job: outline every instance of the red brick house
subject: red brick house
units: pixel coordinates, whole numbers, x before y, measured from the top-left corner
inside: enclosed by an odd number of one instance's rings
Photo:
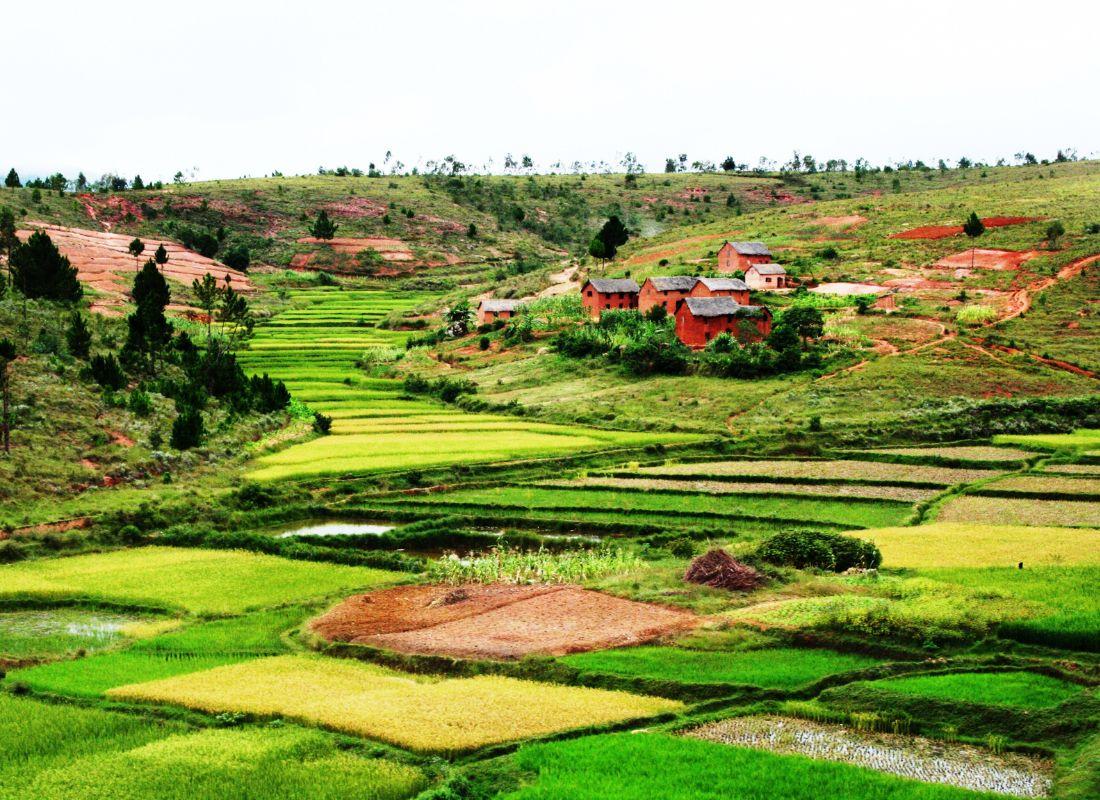
[[[765,307],[741,305],[729,297],[687,297],[676,313],[676,334],[684,344],[694,349],[701,349],[719,334],[728,333],[742,343],[761,341],[771,332],[772,313]]]
[[[479,325],[490,324],[498,320],[507,320],[513,317],[519,308],[524,305],[523,301],[511,299],[487,299],[480,302],[477,309],[477,320]]]
[[[593,319],[599,319],[604,310],[615,309],[638,309],[640,287],[633,279],[591,279],[584,284],[581,289],[582,303]]]
[[[750,301],[750,288],[744,281],[734,278],[699,278],[689,294],[693,297],[730,297],[737,303],[741,305],[748,305]]]
[[[755,264],[768,263],[774,260],[770,251],[762,242],[732,242],[726,241],[718,251],[718,264],[717,268],[719,272],[728,273],[739,271],[747,273],[749,267]]]
[[[772,263],[753,264],[745,273],[745,281],[750,288],[767,290],[787,288],[788,282],[786,271],[781,265]]]
[[[638,311],[645,313],[655,306],[662,305],[670,315],[674,315],[679,306],[697,284],[699,278],[688,276],[673,276],[671,277],[650,277],[642,284],[638,299]]]

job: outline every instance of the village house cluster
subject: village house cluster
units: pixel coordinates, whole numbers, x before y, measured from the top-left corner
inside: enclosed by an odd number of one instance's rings
[[[727,333],[742,342],[761,341],[771,332],[772,315],[768,307],[750,304],[750,290],[788,289],[787,275],[783,267],[771,261],[772,254],[762,242],[727,242],[718,251],[718,271],[725,273],[742,272],[746,278],[682,276],[649,277],[640,286],[635,280],[627,278],[589,279],[581,288],[582,304],[593,320],[599,320],[605,310],[636,310],[644,314],[660,305],[675,321],[676,334],[683,343],[693,348],[701,348],[721,333]],[[478,304],[477,317],[480,326],[512,318],[523,304],[522,300],[486,299]]]

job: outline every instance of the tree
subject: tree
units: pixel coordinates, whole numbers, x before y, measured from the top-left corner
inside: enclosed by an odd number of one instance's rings
[[[116,391],[126,387],[126,378],[118,361],[112,353],[108,353],[106,356],[97,354],[92,357],[89,363],[92,378],[103,388]]]
[[[135,237],[128,246],[129,253],[135,258],[135,268],[137,260],[145,250],[145,245],[139,238]]]
[[[1048,226],[1045,233],[1048,245],[1050,249],[1054,249],[1058,246],[1058,241],[1065,233],[1065,226],[1058,220],[1054,220]]]
[[[127,317],[128,335],[122,354],[136,364],[146,360],[151,374],[156,375],[157,356],[171,343],[172,327],[164,312],[170,300],[169,286],[151,258],[134,279],[132,296],[137,309]]]
[[[973,210],[963,226],[963,230],[966,235],[972,239],[976,239],[985,233],[985,225]],[[974,268],[976,251],[976,246],[972,248],[972,269]]]
[[[10,383],[9,368],[16,356],[16,350],[14,344],[9,338],[0,339],[0,400],[0,432],[5,453],[10,453]]]
[[[470,321],[473,319],[474,313],[467,300],[461,300],[445,310],[443,317],[447,328],[447,333],[453,337],[461,337],[468,333]]]
[[[612,215],[600,230],[597,236],[603,243],[606,260],[614,259],[618,248],[629,240],[629,234],[625,226],[617,215]]]
[[[142,190],[145,188],[145,184],[143,180],[139,174],[134,176],[134,178],[131,184],[133,190]]]
[[[243,244],[237,244],[226,251],[222,258],[223,263],[232,268],[242,272],[246,271],[250,265],[250,253],[247,247]]]
[[[665,173],[675,173],[677,170],[677,164],[675,158],[666,158],[664,170]]]
[[[162,242],[158,246],[154,254],[154,260],[157,265],[162,268],[169,260],[169,255]]]
[[[204,312],[207,331],[207,340],[208,346],[212,335],[211,325],[220,294],[216,279],[208,272],[201,279],[195,279],[192,284],[192,291],[196,299],[196,305]]]
[[[75,187],[77,191],[84,191],[87,187],[88,182],[86,177],[83,172],[79,172],[75,183]]]
[[[170,440],[170,445],[174,448],[182,451],[198,446],[201,442],[203,434],[203,419],[199,409],[192,407],[185,407],[173,422]]]
[[[220,294],[220,300],[217,316],[222,325],[223,336],[228,328],[227,342],[229,353],[233,352],[240,340],[250,335],[255,323],[246,299],[238,293],[233,290],[228,276],[226,276],[225,285]]]
[[[83,295],[83,288],[77,277],[77,271],[43,231],[39,230],[32,234],[26,243],[18,244],[9,256],[9,268],[11,272],[13,285],[28,299],[38,298],[66,302],[77,302]]]
[[[588,254],[592,257],[601,261],[605,261],[609,259],[607,248],[605,244],[597,233],[592,239],[589,245]]]
[[[9,188],[20,188],[22,185],[18,174],[14,168],[12,168],[7,175],[5,181],[5,186]]]
[[[78,358],[88,358],[92,341],[92,335],[83,317],[78,310],[71,315],[69,328],[66,333],[66,338],[70,354]]]
[[[721,163],[721,168],[727,172],[736,170],[737,166],[736,162],[732,156],[727,156]]]
[[[467,234],[468,238],[477,238],[477,228],[474,222],[470,222],[467,228]]]
[[[802,339],[804,345],[811,339],[819,338],[823,333],[824,323],[823,316],[820,310],[812,306],[794,306],[784,311],[781,324],[788,326]]]
[[[311,227],[311,233],[315,238],[325,240],[332,240],[339,225],[331,221],[326,211],[323,208],[319,213],[316,220]]]
[[[19,242],[16,232],[15,220],[14,215],[10,209],[4,207],[0,209],[0,252],[7,256],[9,263],[9,281],[11,278],[10,258],[13,251]]]

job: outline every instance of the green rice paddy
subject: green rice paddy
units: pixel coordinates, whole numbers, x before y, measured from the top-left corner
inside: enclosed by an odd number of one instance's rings
[[[1082,687],[1044,675],[1025,672],[1000,672],[996,673],[963,673],[939,675],[920,675],[876,681],[874,685],[892,691],[938,699],[962,701],[985,705],[1008,705],[1032,709],[1045,708],[1058,705],[1080,694]]]
[[[648,444],[690,441],[696,437],[685,434],[661,434],[525,422],[518,418],[460,413],[428,399],[406,399],[401,381],[365,377],[355,362],[370,348],[403,348],[408,334],[374,327],[385,315],[415,308],[428,297],[421,293],[372,290],[346,290],[331,288],[292,292],[293,307],[258,328],[250,349],[240,359],[245,369],[283,380],[295,398],[336,420],[330,435],[259,458],[250,477],[259,480],[295,479],[417,469],[459,464],[562,456],[581,451],[640,447]]]
[[[694,684],[739,684],[784,689],[791,689],[811,683],[828,675],[871,667],[882,662],[866,656],[816,649],[777,648],[732,652],[691,650],[677,647],[644,646],[570,655],[559,659],[569,665],[586,671]]]

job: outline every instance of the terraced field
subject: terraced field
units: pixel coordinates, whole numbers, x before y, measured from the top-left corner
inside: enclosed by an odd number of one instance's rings
[[[639,447],[647,444],[684,442],[697,438],[686,434],[661,434],[533,423],[512,417],[468,414],[432,401],[407,397],[399,380],[369,378],[355,365],[365,352],[375,348],[403,350],[408,334],[375,327],[386,315],[416,307],[426,299],[426,294],[369,290],[346,290],[331,288],[291,292],[292,307],[257,329],[250,351],[241,356],[242,366],[255,373],[266,373],[285,382],[295,398],[335,420],[331,436],[315,439],[258,459],[250,477],[260,480],[296,479],[427,468],[455,464],[561,456],[580,451]]]

